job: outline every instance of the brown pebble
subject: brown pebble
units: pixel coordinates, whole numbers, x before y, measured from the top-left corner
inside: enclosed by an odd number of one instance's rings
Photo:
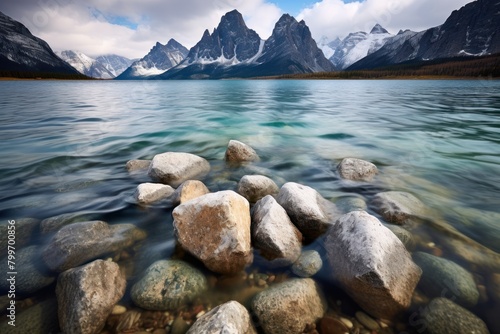
[[[257,286],[262,287],[264,287],[266,285],[266,281],[265,280],[259,279],[257,282]]]
[[[319,324],[318,329],[320,334],[341,334],[348,333],[349,329],[346,327],[344,323],[337,319],[332,317],[326,316],[319,321]]]
[[[271,283],[275,281],[276,277],[275,275],[270,275],[267,281],[269,282],[267,283]]]
[[[488,295],[486,287],[483,285],[477,285],[477,287],[479,294],[479,302],[482,303],[487,303],[489,299],[488,300]]]
[[[432,253],[434,256],[441,257],[443,256],[443,251],[439,248],[436,247],[432,248]]]

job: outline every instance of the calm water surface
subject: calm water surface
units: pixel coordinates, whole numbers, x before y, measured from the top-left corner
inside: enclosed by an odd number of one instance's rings
[[[148,256],[137,256],[138,266],[146,268],[154,259],[172,256],[175,244],[172,229],[171,208],[161,205],[148,209],[140,208],[134,203],[133,194],[137,185],[148,180],[146,173],[130,174],[123,168],[129,159],[151,159],[157,152],[180,151],[199,155],[210,161],[213,170],[204,181],[210,190],[234,189],[242,175],[259,173],[272,177],[280,186],[289,180],[316,188],[324,197],[333,201],[346,196],[358,196],[369,202],[374,193],[387,190],[399,190],[413,193],[434,211],[433,217],[454,227],[461,233],[500,253],[500,81],[187,81],[165,82],[110,82],[14,81],[0,83],[0,217],[2,221],[27,217],[42,219],[66,213],[77,213],[89,219],[101,219],[111,224],[132,223],[147,231],[150,235],[139,251]],[[335,171],[335,167],[343,157],[355,157],[374,162],[381,171],[372,184],[358,184],[341,181]],[[500,310],[491,297],[490,272],[478,269],[446,250],[444,256],[452,259],[474,272],[478,284],[486,286],[488,299],[472,310],[487,322],[492,332],[500,328],[491,312]],[[263,159],[259,163],[239,169],[229,169],[222,160],[229,139],[236,139],[251,145]],[[416,236],[441,248],[440,241],[448,237],[441,229],[429,227]],[[31,243],[45,245],[47,239],[35,236]]]

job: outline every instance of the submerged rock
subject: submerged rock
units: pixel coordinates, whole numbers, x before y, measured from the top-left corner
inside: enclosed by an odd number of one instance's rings
[[[393,232],[399,240],[403,243],[407,250],[412,250],[416,247],[416,242],[413,237],[412,233],[404,228],[397,225],[389,224],[384,224],[384,226]]]
[[[131,297],[135,304],[145,309],[152,310],[173,310],[183,305],[192,301],[207,289],[207,281],[204,275],[198,270],[183,261],[173,260],[162,260],[154,263],[147,269],[143,276],[132,288],[131,293]]]
[[[223,191],[205,195],[191,200],[180,205],[174,209],[173,214],[174,220],[173,225],[178,240],[181,246],[203,262],[207,268],[217,273],[228,274],[236,273],[244,269],[253,259],[250,232],[250,210],[248,201],[233,191]]]
[[[421,217],[425,216],[426,210],[425,205],[415,196],[409,193],[397,191],[389,191],[376,194],[371,203],[373,206],[375,211],[381,215],[388,222],[401,225],[406,223],[409,218],[416,217]]]
[[[46,268],[41,260],[40,248],[36,245],[17,250],[15,257],[16,271],[17,272],[15,285],[17,294],[24,295],[31,295],[37,291],[51,284],[55,281],[55,276]],[[5,278],[0,281],[0,292],[5,293],[9,292],[10,284]],[[10,272],[8,265],[8,258],[6,257],[0,261],[0,269],[4,273]]]
[[[43,220],[40,224],[40,230],[42,234],[46,234],[59,231],[63,227],[74,223],[87,221],[91,220],[91,216],[77,212],[74,213],[67,213],[56,216],[50,217]]]
[[[68,270],[59,275],[56,290],[59,320],[61,328],[64,333],[99,333],[104,326],[107,318],[111,313],[115,304],[123,297],[126,285],[126,281],[122,274],[118,265],[114,262],[97,260],[84,266]]]
[[[377,167],[372,163],[360,159],[352,158],[344,158],[337,167],[340,176],[344,179],[355,181],[371,181],[378,171]]]
[[[452,299],[457,303],[466,307],[473,307],[478,303],[479,297],[479,292],[474,281],[472,274],[457,264],[449,260],[421,252],[415,252],[413,256],[414,261],[423,271],[419,285],[424,293],[430,297],[446,297]]]
[[[315,282],[309,278],[302,279],[292,279],[272,286],[256,295],[252,303],[252,310],[266,334],[283,334],[281,333],[300,334],[305,329],[306,325],[314,323],[325,315],[327,306],[321,291]]]
[[[166,153],[158,154],[153,159],[148,170],[148,174],[154,181],[167,184],[173,187],[177,187],[185,181],[193,179],[198,179],[206,175],[210,170],[210,165],[208,161],[201,157],[189,153],[173,152],[168,152]]]
[[[268,195],[257,202],[252,211],[252,239],[256,248],[260,250],[263,257],[271,261],[270,265],[274,267],[279,267],[288,266],[294,263],[300,255],[302,246],[302,235],[298,229],[292,224],[286,212],[276,201],[272,196]]]
[[[307,239],[313,240],[324,233],[332,224],[338,214],[335,204],[325,199],[314,189],[297,183],[289,182],[282,186],[277,197],[277,201],[286,211],[292,222]]]
[[[421,314],[423,327],[424,330],[431,334],[450,334],[463,333],[486,334],[490,334],[485,323],[471,312],[445,298],[436,298],[431,301],[424,309]]]
[[[189,180],[182,183],[175,191],[173,196],[173,200],[174,204],[181,204],[190,200],[204,195],[210,193],[209,189],[201,181],[195,180]]]
[[[330,265],[333,270],[334,279],[339,282],[347,293],[368,313],[378,318],[389,319],[399,314],[410,306],[412,294],[420,278],[421,270],[413,261],[400,240],[376,218],[363,211],[354,211],[340,217],[328,232],[325,239],[325,247]]]
[[[246,162],[259,161],[260,159],[254,149],[248,145],[236,140],[230,140],[227,149],[225,153],[225,160],[230,163],[242,163]]]
[[[0,254],[3,255],[7,254],[9,230],[13,228],[8,226],[15,226],[15,245],[16,249],[24,246],[28,244],[32,235],[37,229],[41,221],[33,218],[20,218],[22,219],[7,220],[3,220],[0,224]],[[11,221],[14,224],[10,224]]]
[[[115,252],[130,247],[136,242],[145,238],[145,233],[131,224],[125,224],[109,225],[102,221],[92,221],[88,222],[75,223],[64,227],[57,232],[43,251],[42,253],[43,259],[50,269],[57,272],[61,272],[78,266],[101,256]]]
[[[126,164],[126,168],[128,172],[133,172],[143,170],[147,170],[149,167],[151,163],[151,160],[129,160]]]
[[[0,333],[25,334],[36,334],[59,333],[59,326],[57,314],[57,302],[56,298],[52,297],[51,298],[38,303],[25,310],[16,313],[15,327],[9,325],[8,321],[4,321],[0,322]]]
[[[265,176],[261,175],[246,175],[241,178],[238,184],[237,192],[244,197],[251,203],[255,203],[261,199],[268,195],[274,196],[278,194],[279,189],[275,182],[271,179]]]
[[[364,199],[360,197],[348,196],[350,197],[343,197],[339,199],[334,203],[342,214],[348,213],[352,211],[366,211],[367,209],[367,205]]]
[[[154,183],[143,183],[138,186],[135,192],[134,196],[138,203],[141,204],[147,205],[167,198],[173,194],[175,190],[171,186],[162,184]]]
[[[303,252],[299,257],[292,267],[292,271],[295,275],[306,278],[314,275],[323,267],[323,262],[318,252],[314,250],[309,250]]]
[[[218,306],[198,319],[187,332],[187,334],[211,333],[238,334],[255,334],[257,333],[251,321],[250,314],[244,306],[235,301],[231,301]]]

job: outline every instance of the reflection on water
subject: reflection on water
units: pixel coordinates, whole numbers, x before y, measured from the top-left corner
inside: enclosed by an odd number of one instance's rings
[[[414,230],[422,245],[435,245],[418,249],[452,259],[473,273],[477,284],[486,288],[486,298],[473,311],[498,330],[500,325],[490,311],[500,309],[491,290],[490,275],[500,269],[469,263],[465,256],[456,256],[463,247],[471,253],[480,244],[498,252],[500,241],[500,106],[499,83],[486,81],[235,81],[199,82],[0,82],[0,214],[2,221],[27,217],[42,219],[63,214],[76,213],[113,224],[132,223],[147,231],[149,236],[137,253],[131,278],[156,259],[178,256],[172,231],[171,208],[159,205],[149,209],[136,207],[132,195],[136,186],[150,179],[140,172],[129,176],[123,165],[130,159],[151,159],[155,154],[168,151],[182,151],[200,155],[210,161],[213,170],[204,181],[210,190],[234,189],[237,181],[245,174],[258,173],[272,177],[280,186],[289,180],[314,187],[326,198],[333,201],[352,194],[369,202],[375,193],[386,190],[399,190],[413,193],[432,209],[432,222]],[[335,171],[336,164],[344,157],[358,157],[375,163],[381,172],[372,184],[353,184],[340,180]],[[262,158],[260,162],[242,169],[228,169],[222,161],[229,139],[237,139],[253,146]],[[44,245],[46,238],[32,239],[30,243]],[[224,287],[212,297],[223,299]],[[460,243],[446,242],[454,238]]]

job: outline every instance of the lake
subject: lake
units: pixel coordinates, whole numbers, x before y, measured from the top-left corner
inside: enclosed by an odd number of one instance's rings
[[[212,170],[203,181],[212,192],[235,188],[240,178],[247,174],[262,174],[271,178],[280,186],[287,182],[297,182],[313,188],[333,203],[344,197],[358,197],[368,203],[368,212],[380,218],[369,203],[377,192],[392,190],[409,192],[419,198],[432,212],[432,222],[413,229],[417,242],[416,250],[427,252],[452,260],[471,272],[482,295],[477,306],[468,309],[487,323],[491,332],[500,332],[498,286],[493,277],[498,268],[475,265],[446,245],[448,238],[456,238],[466,250],[469,246],[463,237],[498,253],[500,246],[500,81],[394,80],[378,81],[294,81],[226,80],[222,81],[136,81],[132,82],[96,81],[0,81],[0,215],[2,223],[28,217],[41,220],[64,214],[72,214],[81,220],[103,220],[110,224],[131,223],[147,232],[147,239],[127,254],[132,257],[118,263],[135,268],[129,270],[129,283],[156,259],[180,257],[173,233],[171,209],[165,202],[146,208],[136,205],[133,195],[138,184],[150,181],[146,173],[129,173],[124,166],[130,159],[152,159],[155,154],[172,151],[196,154],[209,160]],[[354,157],[373,162],[380,171],[372,182],[348,182],[341,179],[336,171],[337,164],[345,157]],[[239,140],[253,147],[261,157],[261,161],[239,168],[225,166],[224,154],[230,139]],[[55,293],[53,284],[38,292],[20,297],[36,303]],[[35,231],[27,244],[45,247],[51,235]],[[408,320],[400,331],[419,332],[419,328]],[[357,309],[353,307],[340,310],[349,318]],[[274,273],[256,265],[247,270]],[[223,300],[225,291],[222,287],[213,294]],[[350,304],[349,298],[338,292],[340,301]],[[325,268],[318,276],[318,281],[325,283]],[[134,308],[127,294],[122,304]]]

